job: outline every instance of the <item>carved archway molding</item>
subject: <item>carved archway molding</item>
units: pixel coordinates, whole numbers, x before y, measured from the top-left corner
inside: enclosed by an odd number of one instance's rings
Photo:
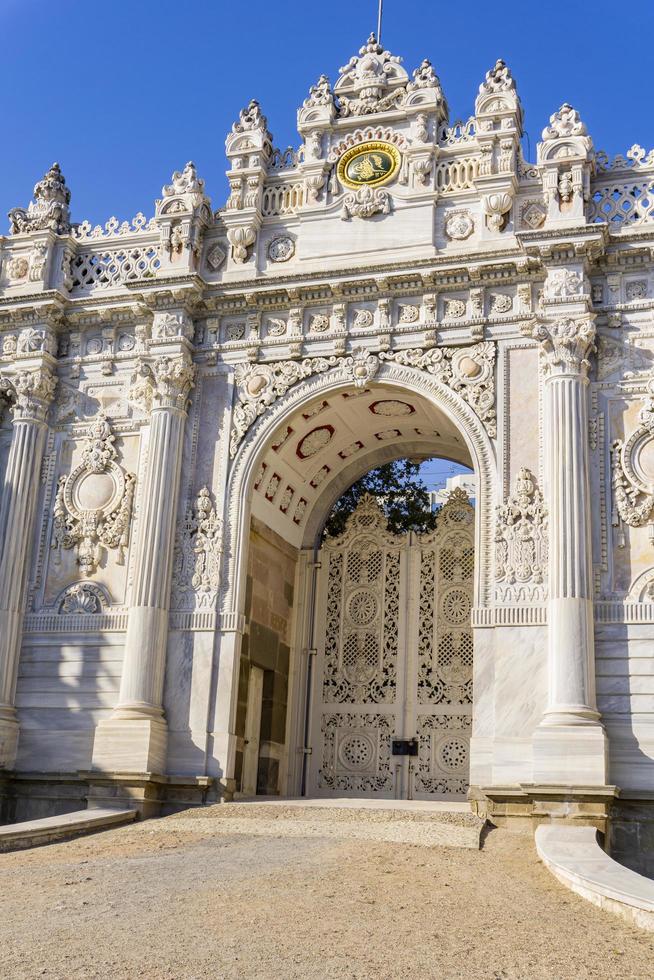
[[[293,386],[256,420],[241,443],[231,468],[225,505],[225,531],[222,580],[221,621],[225,627],[235,627],[240,618],[244,599],[249,531],[250,493],[254,476],[278,429],[289,422],[296,412],[318,397],[353,387],[352,376],[344,367],[311,377]],[[478,483],[475,541],[477,559],[475,573],[475,602],[477,607],[485,608],[492,604],[493,541],[493,524],[497,477],[496,455],[490,439],[480,419],[462,396],[426,372],[414,367],[386,362],[380,364],[371,384],[388,386],[424,397],[447,416],[459,431],[471,456]]]

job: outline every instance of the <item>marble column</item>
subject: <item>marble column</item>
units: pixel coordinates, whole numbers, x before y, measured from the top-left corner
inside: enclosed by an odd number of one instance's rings
[[[544,373],[544,415],[550,534],[548,592],[548,700],[544,716],[534,736],[534,782],[539,783],[574,783],[579,786],[606,784],[606,737],[596,706],[595,689],[591,533],[592,501],[590,491],[588,447],[588,358],[592,350],[595,334],[592,314],[585,314],[541,321],[531,335],[541,343]]]
[[[92,769],[108,771],[164,773],[166,765],[167,731],[162,705],[175,528],[187,402],[193,379],[193,368],[188,351],[184,349],[173,355],[160,355],[144,367],[152,399],[151,420],[144,482],[138,493],[139,506],[133,581],[119,700],[109,719],[100,722],[96,730]]]
[[[29,368],[18,368],[13,376],[2,379],[2,387],[12,403],[13,423],[12,437],[0,500],[0,768],[11,769],[15,763],[19,729],[15,706],[15,697],[26,588],[38,493],[41,464],[47,431],[46,414],[56,386],[56,379],[48,366],[42,362]]]

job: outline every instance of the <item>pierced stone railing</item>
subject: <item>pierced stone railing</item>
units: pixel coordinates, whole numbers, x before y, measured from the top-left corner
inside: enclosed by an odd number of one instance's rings
[[[154,226],[154,218],[147,219],[143,213],[139,212],[131,221],[120,222],[115,216],[110,218],[103,226],[99,224],[94,226],[86,220],[77,225],[73,225],[71,231],[74,238],[81,241],[86,240],[94,240],[107,237],[117,237],[137,234],[151,230]]]
[[[291,145],[284,150],[275,147],[269,165],[269,171],[277,171],[295,168],[304,158],[304,149],[302,146],[296,151]]]
[[[111,288],[133,280],[154,277],[160,264],[160,250],[157,244],[146,243],[141,245],[127,246],[123,245],[112,249],[82,251],[71,260],[71,274],[73,282],[71,293]]]
[[[591,189],[591,197],[588,207],[588,220],[593,223],[607,222],[613,232],[614,231],[647,223],[654,222],[654,173],[637,180],[622,180],[605,183],[593,182]]]
[[[474,187],[474,182],[479,173],[480,161],[479,157],[467,157],[463,158],[455,158],[451,160],[437,162],[435,170],[435,189],[441,193],[449,193],[466,190]]]
[[[609,171],[636,171],[649,169],[654,170],[654,149],[648,152],[638,144],[634,144],[624,155],[619,154],[611,159],[605,151],[596,151],[595,160],[597,171],[601,173]]]
[[[292,214],[302,207],[305,197],[304,183],[297,183],[288,183],[266,186],[263,191],[262,202],[262,213],[264,217],[277,215]]]
[[[471,117],[466,120],[457,120],[450,126],[444,125],[440,127],[438,135],[438,140],[441,145],[447,146],[458,145],[462,143],[472,142],[475,138],[476,130],[476,121],[475,117]]]

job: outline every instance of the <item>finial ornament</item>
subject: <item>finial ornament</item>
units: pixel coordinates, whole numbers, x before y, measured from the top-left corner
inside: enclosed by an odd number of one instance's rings
[[[480,95],[484,94],[515,90],[515,82],[507,65],[502,59],[498,59],[494,67],[489,70],[486,74],[485,79],[481,84],[479,90]]]
[[[550,116],[550,122],[549,126],[545,127],[542,132],[542,140],[548,142],[560,138],[582,136],[587,136],[587,129],[580,117],[579,112],[568,103],[564,103],[559,110]]]
[[[31,231],[51,229],[59,234],[66,234],[70,228],[70,217],[69,206],[71,194],[59,165],[56,161],[41,180],[36,183],[33,193],[33,199],[27,208],[14,208],[9,213],[12,234],[26,233]]]

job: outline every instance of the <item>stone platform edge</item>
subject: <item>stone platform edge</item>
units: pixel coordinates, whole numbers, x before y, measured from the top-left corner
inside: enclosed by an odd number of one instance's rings
[[[603,909],[609,911],[642,928],[654,932],[654,881],[635,872],[614,861],[600,846],[597,829],[590,826],[579,827],[562,824],[543,825],[536,829],[535,842],[538,855],[546,866],[560,882],[582,897]]]
[[[138,812],[134,809],[106,807],[75,811],[60,815],[0,826],[0,853],[51,843],[77,836],[122,825],[134,821]]]

